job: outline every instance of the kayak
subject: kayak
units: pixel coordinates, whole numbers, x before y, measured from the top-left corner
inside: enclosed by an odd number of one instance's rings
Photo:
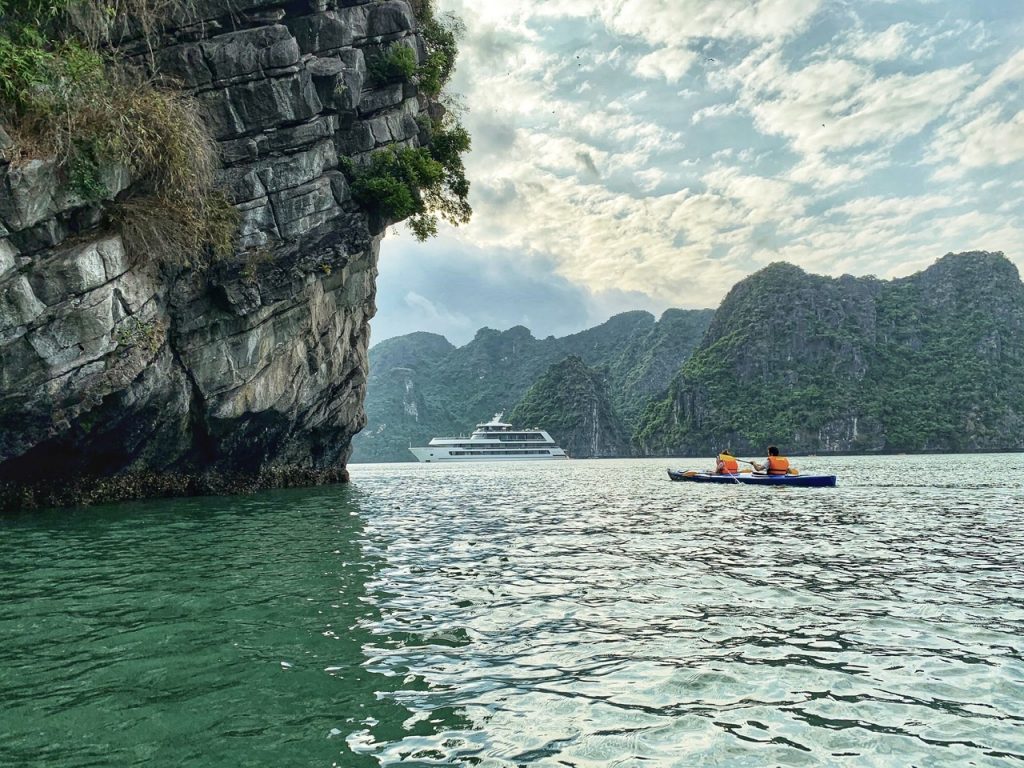
[[[803,487],[835,487],[838,478],[834,475],[762,475],[747,473],[728,475],[722,475],[703,472],[685,471],[668,469],[669,478],[674,481],[684,481],[706,483]]]

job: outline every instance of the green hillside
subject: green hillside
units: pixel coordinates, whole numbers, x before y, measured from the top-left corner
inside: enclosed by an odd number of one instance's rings
[[[606,379],[599,371],[588,367],[580,357],[573,355],[551,366],[526,393],[510,416],[511,423],[545,428],[565,451],[572,457],[600,457],[629,455],[630,449],[630,436],[612,404]]]
[[[741,452],[761,451],[768,442],[783,444],[788,451],[945,451],[1024,448],[1024,289],[1015,266],[999,253],[973,252],[947,256],[919,274],[891,281],[846,276],[836,279],[812,275],[788,264],[774,264],[736,285],[723,302],[702,343],[672,382],[668,396],[647,406],[636,433],[637,449],[648,454],[706,454],[728,444]]]
[[[423,444],[432,437],[464,434],[499,410],[509,414],[527,391],[551,366],[575,355],[587,366],[600,370],[617,416],[630,428],[651,395],[665,392],[673,376],[699,342],[712,317],[712,310],[670,310],[657,321],[649,312],[637,311],[619,314],[600,325],[566,337],[537,339],[522,325],[503,331],[481,328],[472,341],[458,349],[436,334],[416,333],[383,341],[370,350],[370,373],[366,398],[367,426],[354,440],[353,461],[409,461],[409,444]]]

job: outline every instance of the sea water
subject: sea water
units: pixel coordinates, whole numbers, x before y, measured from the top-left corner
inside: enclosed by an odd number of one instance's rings
[[[800,458],[801,471],[839,474],[835,489],[755,488],[669,482],[664,467],[701,468],[709,461],[634,460],[464,465],[353,465],[351,485],[244,497],[159,501],[0,518],[0,765],[7,766],[908,766],[1023,765],[1024,757],[1024,455]]]

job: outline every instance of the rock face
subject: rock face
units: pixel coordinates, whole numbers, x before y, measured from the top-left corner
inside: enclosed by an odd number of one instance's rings
[[[0,482],[7,505],[76,501],[100,482],[99,497],[220,489],[212,478],[231,477],[255,485],[342,479],[352,436],[363,427],[369,319],[373,316],[378,248],[385,222],[371,220],[353,201],[338,163],[388,145],[417,145],[417,116],[429,106],[410,83],[375,87],[368,81],[364,49],[396,40],[423,55],[412,12],[404,0],[353,2],[283,2],[279,0],[210,0],[196,3],[193,16],[161,37],[155,55],[160,70],[194,93],[219,144],[223,165],[219,178],[241,216],[237,257],[202,271],[129,261],[118,232],[98,228],[99,214],[69,192],[52,163],[42,160],[0,166]],[[131,185],[124,173],[110,172],[105,184],[113,196]]]
[[[435,436],[463,434],[498,411],[509,412],[546,371],[569,356],[577,356],[588,366],[600,369],[616,416],[628,431],[652,395],[664,393],[674,375],[700,341],[713,314],[710,310],[669,310],[657,321],[649,312],[637,311],[618,314],[599,326],[561,338],[536,339],[528,329],[518,326],[504,331],[482,328],[471,342],[458,349],[435,334],[416,333],[383,341],[370,351],[371,375],[367,399],[368,426],[355,440],[354,461],[410,461],[409,444],[423,445]],[[550,429],[544,421],[530,425]]]
[[[527,392],[511,414],[510,422],[527,427],[537,426],[548,431],[556,442],[572,457],[579,458],[620,457],[630,455],[630,436],[612,406],[607,383],[599,371],[587,367],[579,356],[571,356],[551,366]]]
[[[761,453],[768,443],[778,443],[786,452],[1019,450],[1024,447],[1024,288],[1015,267],[1000,253],[972,252],[946,256],[925,271],[892,282],[846,276],[836,279],[810,275],[793,266],[776,263],[736,285],[721,304],[703,342],[673,382],[668,397],[650,405],[641,421],[637,439],[643,451],[654,454],[708,455],[726,446],[743,453]]]

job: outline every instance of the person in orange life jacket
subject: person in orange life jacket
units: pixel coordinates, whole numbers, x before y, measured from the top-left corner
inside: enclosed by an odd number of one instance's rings
[[[729,449],[724,449],[717,457],[715,474],[737,474],[739,470],[738,462]]]
[[[769,446],[767,450],[768,456],[764,464],[753,462],[754,469],[760,473],[765,473],[769,475],[785,475],[789,473],[790,467],[788,459],[779,455],[779,449],[775,446]]]

